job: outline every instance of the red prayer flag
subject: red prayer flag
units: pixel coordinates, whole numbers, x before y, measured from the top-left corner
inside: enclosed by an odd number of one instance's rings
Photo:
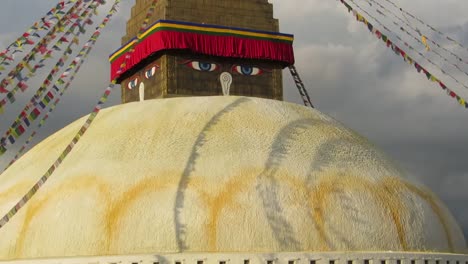
[[[19,125],[16,129],[17,134],[21,135],[22,134],[25,132],[25,128],[21,125]]]
[[[28,87],[28,85],[23,81],[22,81],[18,83],[18,86],[21,90],[23,93]]]
[[[439,83],[442,89],[445,89],[443,90],[447,89],[447,88],[444,83],[443,84],[440,80]]]
[[[41,45],[38,50],[39,50],[40,53],[43,54],[47,52],[47,47],[43,45]]]

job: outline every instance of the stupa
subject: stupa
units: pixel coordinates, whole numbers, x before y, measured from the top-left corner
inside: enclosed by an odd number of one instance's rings
[[[273,18],[272,5],[266,0],[162,0],[155,9],[152,27],[160,29],[135,37],[137,27],[150,0],[136,0],[123,42],[124,46],[111,55],[113,77],[117,76],[122,86],[122,104],[103,110],[61,165],[41,189],[0,231],[0,263],[57,263],[230,264],[467,264],[466,241],[460,228],[447,208],[430,190],[415,181],[368,141],[317,110],[282,101],[281,68],[294,62],[290,35],[278,33],[278,22]],[[86,117],[83,117],[38,144],[0,176],[0,213],[7,212],[34,184],[57,158],[75,135]],[[170,38],[179,36],[192,41],[201,37],[208,46],[215,39],[240,44],[244,53],[220,52],[213,46],[208,50],[177,46],[179,42],[159,43],[156,49],[148,51],[146,42],[154,33]],[[135,46],[135,57],[120,71],[119,53],[134,37],[144,48],[141,54]],[[246,50],[252,45],[242,46],[245,40],[273,48],[264,54]],[[200,32],[174,30],[195,24]],[[271,67],[262,74],[252,75],[262,65]],[[230,75],[232,83],[222,81],[223,72]],[[251,38],[250,33],[261,34],[264,38]],[[179,59],[191,61],[180,64]]]

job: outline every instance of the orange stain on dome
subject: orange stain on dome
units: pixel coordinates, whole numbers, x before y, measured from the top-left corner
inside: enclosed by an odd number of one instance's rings
[[[340,189],[353,190],[360,192],[365,192],[374,197],[385,212],[391,217],[397,232],[399,242],[403,250],[407,250],[407,245],[404,227],[401,220],[400,214],[404,214],[404,206],[397,196],[399,190],[401,190],[400,185],[393,181],[382,183],[377,182],[372,182],[362,177],[353,175],[347,175],[346,173],[337,171],[328,171],[319,176],[321,178],[309,191],[309,203],[312,208],[312,215],[318,231],[320,240],[325,245],[320,250],[329,251],[330,247],[327,242],[328,240],[327,233],[325,229],[325,211],[332,206],[328,202]]]
[[[102,199],[105,204],[104,208],[108,208],[110,205],[110,190],[106,184],[102,182],[100,182],[98,177],[87,176],[83,176],[66,182],[62,184],[50,191],[41,199],[34,199],[30,200],[29,205],[26,210],[26,215],[21,229],[19,233],[15,251],[16,257],[21,258],[25,241],[27,238],[27,232],[32,221],[47,205],[59,199],[63,198],[64,194],[89,189],[96,188]]]
[[[230,178],[226,184],[222,188],[217,194],[211,195],[208,193],[200,190],[200,196],[204,202],[207,206],[209,211],[209,219],[206,228],[208,235],[208,244],[211,251],[217,251],[217,236],[219,216],[223,209],[229,206],[233,206],[235,203],[234,198],[246,188],[250,185],[249,183],[255,181],[256,174],[252,173],[248,174],[244,174],[239,177],[234,177]]]
[[[143,179],[123,193],[119,197],[113,204],[113,206],[106,214],[106,232],[108,237],[107,241],[114,241],[113,239],[116,234],[115,233],[118,229],[117,227],[121,218],[124,213],[129,211],[130,206],[141,197],[150,193],[153,193],[174,184],[178,181],[178,177],[168,177],[172,174],[166,174],[165,177],[155,177]],[[111,249],[112,246],[109,242],[106,248],[106,253],[113,253]]]
[[[436,201],[436,200],[432,194],[429,190],[423,190],[419,189],[416,187],[407,183],[404,183],[406,188],[426,201],[431,207],[433,211],[437,216],[444,230],[444,232],[446,236],[447,242],[449,249],[451,252],[455,252],[454,248],[452,235],[449,228],[449,223],[447,223],[447,220],[445,214],[443,213],[441,208]]]
[[[6,200],[10,197],[14,196],[21,197],[34,185],[34,182],[30,181],[24,181],[17,183],[4,191],[0,192],[0,203]]]

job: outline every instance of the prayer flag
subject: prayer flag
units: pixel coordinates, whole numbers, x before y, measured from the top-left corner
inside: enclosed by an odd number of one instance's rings
[[[31,112],[29,117],[30,117],[31,120],[36,120],[39,115],[40,115],[40,111],[36,108],[34,108],[32,112]]]
[[[39,102],[39,106],[43,109],[45,109],[47,105],[46,102],[45,104],[43,100]]]
[[[15,102],[15,98],[13,94],[14,93],[9,92],[7,95],[7,99],[11,102],[9,103],[14,103]]]
[[[430,51],[430,48],[427,42],[427,37],[423,35],[422,35],[421,39],[423,44],[425,45],[427,51]]]
[[[18,136],[18,137],[22,135],[25,131],[25,128],[21,125],[19,125],[15,130],[15,131]]]
[[[462,98],[460,98],[459,101],[460,105],[465,106],[465,102],[466,103],[464,99]]]
[[[19,87],[22,92],[26,91],[27,87],[28,89],[28,84],[27,86],[26,82],[22,81],[20,82],[19,82],[17,86]]]
[[[10,143],[10,144],[14,144],[16,141],[13,135],[9,135],[8,138],[8,139]]]
[[[29,127],[31,123],[30,122],[28,118],[23,118],[23,123],[24,123]]]
[[[7,150],[3,145],[0,145],[0,155],[3,155]]]

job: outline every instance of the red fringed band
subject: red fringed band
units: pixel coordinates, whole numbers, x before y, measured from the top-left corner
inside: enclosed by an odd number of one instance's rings
[[[185,49],[197,54],[234,58],[268,60],[282,63],[288,66],[294,64],[293,41],[293,36],[286,34],[226,27],[191,23],[160,20],[137,38],[135,38],[115,52],[110,55],[109,59],[111,63],[111,79],[114,80],[146,58],[156,52],[171,49]],[[134,50],[129,57],[128,51],[133,48]]]

